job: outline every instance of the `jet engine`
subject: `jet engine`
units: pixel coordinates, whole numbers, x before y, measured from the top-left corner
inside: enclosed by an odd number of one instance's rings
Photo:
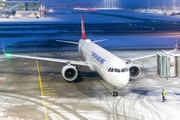
[[[130,74],[130,78],[135,79],[138,77],[139,77],[139,76],[141,72],[141,71],[138,65],[130,64],[128,66],[127,64]]]
[[[63,67],[62,70],[62,75],[67,81],[71,81],[75,80],[78,74],[78,73],[75,66],[69,65],[67,65]]]

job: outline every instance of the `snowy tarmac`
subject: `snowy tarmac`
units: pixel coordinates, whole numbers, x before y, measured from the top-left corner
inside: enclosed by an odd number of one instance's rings
[[[156,57],[137,61],[133,64],[139,64],[142,70],[140,77],[135,80],[130,80],[127,86],[122,89],[118,89],[119,96],[113,97],[103,85],[104,82],[110,89],[114,88],[104,81],[102,82],[98,74],[90,71],[86,66],[80,69],[82,73],[82,79],[69,83],[64,80],[61,74],[61,70],[64,64],[42,61],[38,61],[42,85],[40,85],[36,61],[27,59],[17,58],[6,58],[2,53],[0,56],[0,80],[0,119],[31,119],[66,120],[70,119],[77,120],[81,119],[86,120],[143,120],[175,120],[179,119],[180,107],[180,81],[179,77],[167,80],[164,78],[159,78],[156,73]],[[162,50],[173,49],[176,37],[180,45],[179,24],[179,16],[164,16],[160,14],[155,14],[135,13],[128,11],[106,11],[106,15],[97,14],[85,12],[84,17],[85,26],[87,37],[92,40],[97,40],[106,39],[108,40],[97,44],[109,50],[116,55],[124,60],[129,58],[140,57],[146,55],[153,54]],[[34,56],[34,41],[38,56],[49,57],[78,60],[74,54],[75,53],[80,57],[76,45],[60,43],[56,42],[57,39],[64,40],[78,41],[81,37],[80,15],[80,11],[66,10],[64,9],[50,14],[45,18],[39,19],[35,18],[29,19],[10,19],[7,21],[4,19],[0,19],[0,38],[4,43],[6,52],[12,52],[24,55],[30,55]],[[162,89],[166,90],[166,101],[162,103]],[[158,22],[149,21],[149,19],[160,21]],[[168,21],[172,22],[167,24]]]
[[[1,73],[0,78],[3,78],[0,84],[0,118],[9,120],[10,119],[46,119],[51,120],[78,119],[92,120],[96,119],[107,120],[120,120],[118,119],[127,120],[177,120],[179,117],[180,107],[179,109],[180,101],[180,78],[170,78],[168,81],[164,78],[159,78],[156,74],[156,56],[149,59],[139,60],[133,63],[140,65],[142,72],[139,78],[134,80],[130,80],[127,86],[122,89],[118,89],[119,96],[113,98],[110,92],[104,87],[98,74],[91,72],[88,68],[84,67],[80,69],[82,73],[82,78],[70,83],[64,80],[61,74],[61,70],[64,64],[43,61],[39,61],[40,74],[42,83],[40,87],[36,62],[35,60],[24,59],[20,58],[6,58],[1,55],[1,67],[0,71]],[[152,54],[159,50],[136,50],[132,51],[110,51],[123,59],[128,58],[135,57],[134,55],[144,56],[144,54]],[[58,52],[37,52],[37,56],[56,57],[70,59],[77,59],[74,53],[80,57],[77,51],[71,51],[67,52],[64,52],[63,55]],[[162,89],[166,90],[166,101],[162,103]],[[111,90],[114,87],[103,81]],[[35,53],[21,53],[28,55],[32,55]],[[43,98],[41,91],[42,86]],[[124,52],[124,54],[120,53]]]

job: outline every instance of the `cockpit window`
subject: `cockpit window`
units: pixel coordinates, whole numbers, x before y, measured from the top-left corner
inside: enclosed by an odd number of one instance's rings
[[[129,70],[127,68],[123,68],[122,70],[121,68],[121,72],[125,72]]]
[[[120,72],[120,69],[115,69],[115,72]]]
[[[113,72],[114,70],[114,68],[111,68],[110,72]]]
[[[129,71],[128,70],[128,68],[124,68],[120,69],[116,68],[110,68],[109,67],[108,72],[120,72],[118,73],[123,72]]]

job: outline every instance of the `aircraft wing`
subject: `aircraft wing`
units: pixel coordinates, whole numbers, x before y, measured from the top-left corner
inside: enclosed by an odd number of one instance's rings
[[[4,45],[3,46],[3,50],[4,54],[8,57],[12,57],[10,56],[15,57],[26,58],[31,59],[44,60],[45,61],[58,62],[63,63],[76,65],[85,66],[89,66],[89,63],[84,61],[78,61],[72,60],[62,59],[52,58],[38,57],[31,56],[19,55],[10,54],[5,52]]]
[[[10,11],[11,11],[17,8],[18,7],[20,6],[18,5],[16,5],[7,10]]]
[[[14,57],[26,58],[31,59],[44,60],[45,61],[58,62],[63,63],[76,65],[87,66],[89,65],[87,62],[81,61],[70,60],[64,59],[50,58],[40,57],[26,56],[22,55],[17,55],[9,54],[5,53],[6,56],[11,57],[11,56]]]
[[[123,61],[127,64],[134,61],[142,59],[149,58],[157,55],[155,54],[151,54],[153,55],[149,55],[135,58]],[[177,41],[177,39],[175,39],[175,49],[170,51],[166,51],[169,53],[176,52],[178,48]]]
[[[157,55],[155,54],[151,54],[153,55],[149,55],[135,58],[129,59],[124,61],[125,63],[129,63],[137,60],[148,58],[155,56]]]
[[[10,56],[15,57],[25,58],[32,59],[42,60],[46,61],[57,62],[63,63],[76,65],[87,66],[89,65],[88,62],[80,61],[71,60],[63,59],[51,58],[39,57],[27,56],[21,55],[17,55],[5,53],[5,55],[8,57],[12,57]]]

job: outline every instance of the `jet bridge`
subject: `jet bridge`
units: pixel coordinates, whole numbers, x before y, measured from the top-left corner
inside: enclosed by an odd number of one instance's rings
[[[162,52],[158,52],[157,55],[157,73],[160,77],[168,79],[170,77],[176,77],[180,76],[180,54],[174,54],[164,51]]]

